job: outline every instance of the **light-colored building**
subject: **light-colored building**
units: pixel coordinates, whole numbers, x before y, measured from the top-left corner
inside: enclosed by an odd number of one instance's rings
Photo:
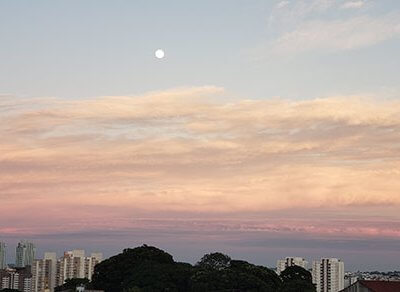
[[[85,251],[83,250],[74,250],[70,251],[66,251],[60,261],[60,265],[61,265],[60,271],[62,278],[62,283],[64,283],[66,279],[79,278],[84,278]]]
[[[0,269],[5,269],[7,267],[6,258],[6,244],[4,242],[0,242]]]
[[[299,257],[286,257],[285,259],[281,259],[277,261],[277,272],[279,276],[281,272],[282,272],[288,267],[296,265],[297,266],[299,266],[305,269],[307,269],[308,262],[303,258]]]
[[[18,290],[24,292],[31,292],[32,284],[32,275],[29,268],[17,268],[15,269],[8,269],[0,270],[0,289],[13,289]]]
[[[34,244],[30,242],[24,241],[20,241],[22,242],[19,242],[16,248],[16,267],[21,267],[32,266],[33,262],[35,258],[36,249]]]
[[[344,289],[344,263],[340,259],[334,258],[322,258],[321,260],[313,262],[312,273],[313,282],[316,286],[316,292],[337,292]]]
[[[56,286],[64,284],[67,279],[78,278],[87,278],[91,281],[94,270],[95,265],[102,261],[102,253],[93,253],[88,257],[85,256],[85,250],[74,250],[65,252],[62,258],[60,258],[57,264]]]
[[[90,257],[86,257],[85,260],[85,269],[84,267],[85,273],[85,278],[89,279],[91,281],[93,273],[94,273],[94,267],[103,260],[103,254],[101,253],[92,253]]]
[[[352,274],[353,273],[348,273],[346,274],[345,272],[344,281],[344,286],[345,288],[350,286],[358,281],[358,277]]]
[[[56,286],[57,257],[55,252],[46,252],[43,259],[38,259],[34,260],[32,267],[32,292],[42,292],[53,291]]]
[[[93,253],[86,258],[84,250],[73,250],[71,251],[66,251],[61,258],[57,259],[56,253],[45,253],[44,258],[35,260],[32,266],[32,292],[53,292],[55,287],[63,285],[67,279],[78,278],[87,278],[91,281],[94,270],[96,264],[102,261],[103,256],[102,253]]]

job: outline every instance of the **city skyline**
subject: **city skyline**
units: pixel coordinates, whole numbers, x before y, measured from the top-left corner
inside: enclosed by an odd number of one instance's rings
[[[58,260],[62,254],[65,258],[65,256],[71,254],[76,256],[85,257],[87,250],[83,249],[76,248],[72,249],[71,247],[60,252],[55,251],[60,249],[56,247],[48,250],[40,249],[44,251],[40,253],[36,253],[37,246],[32,242],[28,240],[20,240],[16,246],[16,248],[14,251],[15,257],[11,257],[11,261],[10,258],[9,253],[7,253],[7,248],[3,247],[7,247],[7,243],[0,241],[0,246],[3,248],[0,250],[5,257],[8,258],[8,261],[6,260],[4,268],[8,267],[24,267],[30,264],[17,265],[17,255],[20,251],[17,249],[22,243],[24,246],[28,245],[33,246],[34,252],[33,258],[33,262],[49,259],[49,258]],[[298,256],[289,256],[285,255],[284,259],[277,258],[275,265],[270,263],[265,263],[260,265],[267,267],[271,269],[275,269],[278,275],[284,270],[288,267],[294,265],[299,266],[307,270],[312,270],[312,264],[318,259],[314,258],[306,258]],[[90,249],[88,254],[91,254],[91,257],[95,257],[99,259],[103,259],[103,253],[98,250]],[[105,258],[104,259],[115,256],[117,254],[112,254]],[[344,270],[350,272],[356,272],[356,270]],[[321,257],[321,259],[330,259],[327,257]],[[195,265],[197,261],[195,261],[190,263]],[[344,259],[339,259],[337,260],[341,261]],[[335,258],[329,258],[332,259],[337,259]],[[307,260],[311,260],[310,262]]]
[[[165,1],[41,0],[37,1],[0,1],[0,199],[0,240],[13,247],[24,237],[36,243],[40,255],[56,246],[58,253],[72,246],[88,250],[101,250],[107,258],[125,248],[145,244],[157,246],[174,254],[179,260],[193,263],[209,251],[218,251],[259,264],[275,265],[276,260],[293,254],[310,259],[343,258],[349,270],[396,270],[400,254],[400,86],[400,57],[400,1],[374,0],[211,1]],[[160,48],[165,54],[161,59],[154,55]]]
[[[16,257],[15,264],[6,265],[5,267],[0,267],[0,289],[18,289],[18,291],[31,292],[57,291],[55,288],[64,284],[70,279],[86,279],[91,282],[94,272],[95,266],[103,260],[103,255],[100,251],[87,255],[85,251],[76,249],[63,252],[63,255],[58,257],[56,252],[45,252],[42,257],[35,256],[35,247],[34,243],[27,241],[20,241],[16,248]]]
[[[122,261],[126,263],[131,256],[137,252],[134,262],[138,265],[143,259],[148,260],[149,254],[153,253],[165,255],[174,263],[174,257],[155,247],[144,245],[139,247],[125,249],[117,255],[105,260],[101,252],[93,252],[88,256],[85,250],[72,250],[64,251],[62,256],[58,257],[55,252],[45,252],[43,257],[35,257],[32,263],[25,262],[24,264],[10,265],[0,270],[0,276],[1,288],[18,289],[28,292],[52,291],[56,288],[67,283],[69,278],[88,286],[98,285],[98,281],[113,274],[118,275],[118,270],[124,270],[127,266],[115,264]],[[307,259],[298,256],[292,257],[288,256],[276,261],[276,268],[269,266],[260,267],[242,260],[235,260],[226,255],[217,252],[205,255],[193,266],[189,263],[177,263],[191,269],[196,269],[207,261],[212,259],[223,263],[221,257],[229,262],[225,268],[234,269],[240,264],[244,264],[248,267],[252,266],[260,271],[275,271],[277,279],[283,281],[292,273],[299,273],[306,277],[309,284],[313,283],[317,292],[330,290],[337,292],[352,285],[366,285],[371,282],[380,285],[399,285],[400,271],[383,272],[375,271],[346,271],[343,259],[334,258],[323,258],[311,261],[313,266],[309,267]],[[16,248],[17,258],[22,248],[28,250],[30,246],[35,247],[34,243],[22,239]],[[103,269],[108,265],[113,265],[114,269]],[[123,281],[118,281],[114,283],[120,285]],[[141,275],[140,269],[135,274]],[[148,251],[141,255],[142,251]],[[111,282],[115,279],[111,276]],[[100,278],[98,273],[103,274]]]

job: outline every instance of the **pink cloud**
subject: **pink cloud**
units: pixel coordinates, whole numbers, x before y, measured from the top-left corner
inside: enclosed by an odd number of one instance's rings
[[[244,100],[230,103],[219,101],[219,97],[224,94],[222,88],[204,87],[157,92],[135,97],[106,97],[82,100],[40,99],[33,101],[4,98],[0,104],[7,114],[0,116],[0,196],[0,221],[5,222],[0,227],[13,232],[25,232],[27,223],[37,232],[51,231],[60,224],[67,230],[87,229],[152,227],[154,223],[129,221],[137,214],[157,219],[157,214],[164,213],[175,220],[169,225],[162,220],[156,228],[178,228],[183,211],[213,217],[216,213],[228,217],[244,213],[282,212],[286,210],[352,208],[379,208],[400,205],[399,191],[400,153],[396,143],[400,138],[400,103],[393,101],[381,101],[352,96],[299,101],[275,100]],[[261,222],[248,224],[239,220],[220,225],[212,221],[197,222],[194,228],[220,226],[233,229],[272,232],[305,232],[311,234],[357,234],[361,236],[385,236],[398,237],[398,229],[357,224],[354,228],[333,220],[331,226],[311,223],[320,217],[315,215],[312,220],[294,222],[265,224]],[[24,214],[24,220],[20,222],[16,214]],[[393,214],[394,222],[398,222],[400,216]],[[368,219],[370,214],[364,211],[363,218]]]

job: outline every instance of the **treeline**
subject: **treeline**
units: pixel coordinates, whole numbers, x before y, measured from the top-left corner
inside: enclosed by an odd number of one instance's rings
[[[87,279],[72,279],[62,286],[57,287],[55,291],[61,291],[75,287],[82,283],[88,288],[102,290],[109,292],[145,292],[168,291],[172,292],[237,291],[289,292],[316,292],[310,272],[298,266],[289,267],[279,276],[272,270],[262,266],[258,266],[241,260],[233,260],[228,256],[221,253],[213,253],[205,255],[197,264],[193,265],[174,261],[171,255],[155,247],[145,245],[131,249],[125,249],[122,253],[112,257],[96,265],[91,284]]]

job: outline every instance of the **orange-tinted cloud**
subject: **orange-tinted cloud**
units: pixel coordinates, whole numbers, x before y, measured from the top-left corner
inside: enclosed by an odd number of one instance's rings
[[[118,219],[120,214],[125,219],[136,215],[157,218],[159,213],[168,214],[175,219],[182,212],[197,214],[225,214],[230,217],[245,213],[308,209],[361,208],[400,205],[400,171],[400,102],[384,101],[354,96],[295,101],[276,99],[227,102],[222,89],[213,87],[200,87],[149,93],[142,96],[105,97],[80,100],[68,100],[54,98],[27,100],[1,96],[0,109],[0,211],[1,227],[10,229],[23,226],[15,214],[24,214],[24,220],[46,228],[49,213],[57,224],[70,224],[71,229],[87,221],[85,228],[95,227],[95,221],[101,219],[114,226],[129,226]],[[375,230],[360,225],[356,231],[367,235]],[[389,228],[384,234],[399,236],[397,231]],[[323,233],[329,229],[313,226],[314,230]],[[400,219],[399,215],[387,213],[396,221]],[[4,222],[12,217],[15,223]],[[328,230],[345,232],[334,227]],[[362,216],[369,218],[366,211]]]

